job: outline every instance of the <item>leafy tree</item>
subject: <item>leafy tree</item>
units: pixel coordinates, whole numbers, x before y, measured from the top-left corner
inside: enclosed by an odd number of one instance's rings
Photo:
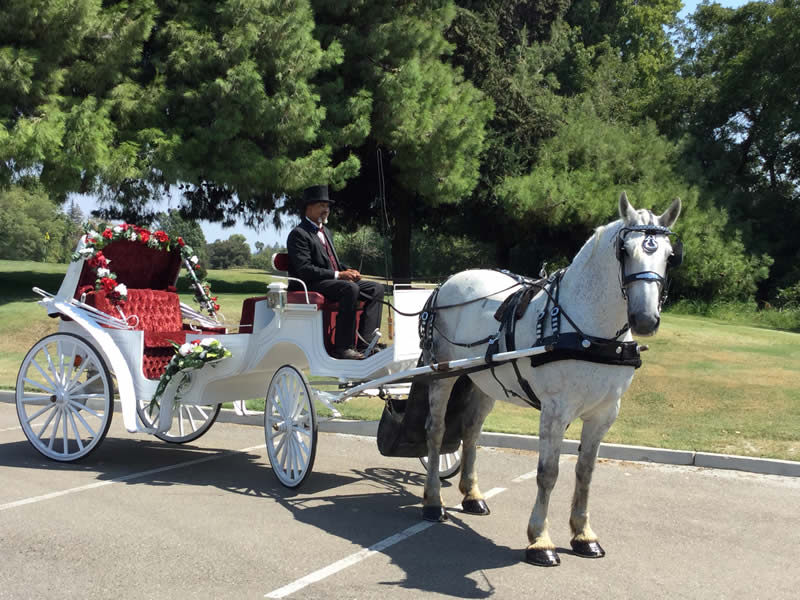
[[[179,236],[183,238],[184,242],[192,248],[202,264],[206,266],[208,259],[207,244],[206,239],[200,224],[193,220],[186,219],[182,217],[179,211],[173,209],[158,215],[158,227],[163,230],[173,239],[177,239]]]
[[[491,103],[446,60],[453,49],[443,35],[455,16],[453,0],[416,0],[400,3],[357,2],[345,3],[328,0],[315,0],[313,4],[318,24],[317,31],[323,47],[329,48],[340,45],[344,53],[344,61],[321,72],[317,80],[324,104],[330,110],[325,129],[331,137],[353,137],[342,123],[351,102],[368,109],[363,119],[369,130],[366,139],[352,145],[363,166],[359,177],[350,181],[342,192],[336,195],[338,217],[350,228],[373,221],[375,225],[380,211],[370,208],[382,183],[377,176],[379,163],[384,172],[392,229],[392,267],[396,278],[407,278],[410,274],[410,246],[413,220],[427,207],[457,204],[477,183],[480,150],[484,139],[484,125],[491,113]],[[343,101],[343,90],[349,91],[351,100]],[[376,158],[380,148],[384,161]]]
[[[42,262],[63,262],[71,252],[77,240],[77,236],[69,236],[73,228],[67,216],[52,202],[41,188],[27,189],[20,186],[15,186],[7,190],[0,190],[0,258],[12,260],[32,260]]]
[[[359,143],[365,134],[364,107],[356,101],[348,106],[352,113],[349,138],[320,137],[326,111],[311,80],[319,71],[342,60],[341,45],[331,42],[324,51],[312,35],[315,25],[308,0],[228,0],[217,3],[194,0],[12,0],[5,4],[0,40],[0,184],[33,171],[58,198],[70,191],[102,191],[106,206],[103,216],[148,224],[155,216],[147,204],[177,183],[185,193],[181,211],[188,218],[203,218],[231,223],[241,214],[249,221],[261,221],[284,193],[323,179],[339,186],[358,170],[358,160],[345,149],[335,162],[332,155],[345,144]],[[339,112],[339,122],[348,122],[347,114]]]
[[[271,272],[273,271],[272,258],[273,254],[271,248],[267,246],[261,241],[255,241],[256,253],[252,254],[250,259],[249,266],[253,268]]]
[[[800,86],[800,0],[777,0],[773,2],[752,2],[737,9],[724,8],[717,4],[700,5],[682,35],[680,70],[682,86],[673,90],[674,112],[687,115],[676,122],[671,134],[688,138],[686,156],[699,167],[693,173],[729,212],[743,230],[743,241],[753,254],[767,253],[775,259],[772,276],[761,292],[762,298],[800,279],[800,247],[795,236],[785,234],[800,226],[800,107],[796,93]]]
[[[89,192],[95,190],[100,179],[114,179],[129,166],[138,152],[147,152],[139,143],[120,135],[121,124],[137,111],[135,95],[144,95],[131,78],[139,69],[143,41],[148,37],[154,24],[155,2],[151,0],[116,1],[86,0],[7,0],[3,6],[3,18],[0,24],[0,186],[6,186],[19,177],[35,173],[53,197],[63,201],[71,191]]]
[[[752,256],[747,253],[737,233],[731,231],[726,212],[717,208],[681,175],[680,147],[660,135],[652,122],[639,125],[606,122],[597,117],[591,99],[587,97],[568,114],[566,126],[542,147],[542,159],[528,176],[508,178],[500,190],[506,206],[515,208],[510,216],[517,221],[532,224],[526,229],[510,229],[509,235],[518,235],[518,241],[524,248],[526,235],[535,244],[522,252],[526,262],[513,266],[524,272],[534,274],[543,260],[566,262],[596,227],[617,217],[617,197],[624,188],[636,206],[662,210],[670,199],[678,195],[683,201],[682,215],[675,229],[683,237],[686,253],[685,266],[671,274],[675,277],[674,295],[712,300],[752,298],[758,283],[766,277],[771,260],[768,256]]]
[[[363,226],[351,233],[341,234],[337,232],[335,242],[338,254],[346,264],[355,266],[360,271],[375,275],[386,275],[385,270],[386,264],[384,251],[386,250],[384,240],[373,227]]]
[[[444,223],[428,222],[433,226],[440,225],[457,235],[465,231],[478,240],[494,243],[496,264],[507,267],[510,263],[510,252],[516,240],[506,232],[515,225],[498,195],[498,188],[507,177],[525,175],[536,162],[539,145],[556,133],[562,124],[565,102],[559,95],[560,84],[554,74],[556,67],[563,61],[570,42],[568,32],[560,20],[570,3],[561,1],[535,2],[528,0],[494,0],[484,1],[460,0],[458,15],[446,34],[457,47],[454,59],[464,70],[466,76],[495,103],[495,112],[487,127],[487,137],[481,157],[480,180],[472,194],[460,208],[444,216]]]
[[[207,250],[209,258],[209,266],[213,269],[226,269],[234,267],[242,267],[247,265],[250,260],[251,255],[249,246],[247,245],[245,236],[240,234],[232,234],[228,240],[223,241],[217,240],[207,246]]]

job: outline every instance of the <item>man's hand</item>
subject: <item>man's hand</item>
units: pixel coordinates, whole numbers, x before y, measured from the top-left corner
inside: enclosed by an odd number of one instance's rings
[[[349,269],[347,270],[339,272],[339,279],[346,281],[359,281],[361,278],[360,271],[353,269]]]

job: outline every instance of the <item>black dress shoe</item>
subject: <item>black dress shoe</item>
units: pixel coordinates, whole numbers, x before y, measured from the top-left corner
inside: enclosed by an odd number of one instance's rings
[[[348,360],[359,360],[364,359],[364,355],[352,348],[336,348],[330,353],[334,358]]]
[[[378,342],[370,354],[374,354],[378,352],[387,348],[388,345]],[[366,352],[367,346],[357,345],[357,351],[364,353]]]

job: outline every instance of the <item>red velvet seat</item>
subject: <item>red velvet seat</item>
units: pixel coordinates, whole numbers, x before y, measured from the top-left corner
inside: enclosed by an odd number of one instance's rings
[[[290,304],[315,304],[323,314],[323,323],[325,347],[329,352],[333,349],[336,329],[336,318],[338,314],[338,303],[328,301],[323,295],[316,292],[309,291],[307,297],[305,290],[288,291],[286,301]],[[255,303],[261,300],[266,300],[266,296],[246,299],[243,304],[239,333],[252,333],[254,319]],[[284,272],[288,271],[289,262],[287,253],[277,253],[273,255],[273,266],[276,270]],[[359,306],[356,312],[356,330],[363,312],[363,302],[359,302]]]
[[[117,277],[117,281],[128,287],[127,300],[122,306],[123,313],[130,318],[129,323],[144,332],[143,373],[147,379],[159,379],[174,353],[172,343],[183,344],[189,331],[183,324],[179,297],[174,286],[181,266],[180,248],[165,252],[131,241],[115,241],[102,248],[103,255],[109,260],[109,268]],[[119,313],[107,298],[106,291],[94,291],[95,274],[88,263],[84,263],[75,297],[79,300],[85,292],[85,302],[110,315],[120,317]]]

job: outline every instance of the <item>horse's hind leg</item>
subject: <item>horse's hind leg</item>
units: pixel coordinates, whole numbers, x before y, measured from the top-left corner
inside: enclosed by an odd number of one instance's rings
[[[444,379],[432,382],[429,386],[429,398],[430,412],[426,426],[428,457],[428,466],[423,499],[423,519],[430,521],[446,521],[447,516],[441,496],[441,482],[439,476],[439,467],[440,451],[445,429],[445,418],[449,397],[455,381],[454,379]]]
[[[561,443],[569,421],[566,415],[556,414],[544,403],[540,421],[539,458],[537,472],[537,492],[536,501],[529,521],[527,533],[529,541],[525,557],[527,562],[540,566],[558,566],[560,561],[548,531],[548,522],[547,518],[550,496],[558,477]]]
[[[584,420],[581,437],[580,451],[575,470],[576,480],[570,518],[570,525],[573,535],[571,545],[574,552],[583,557],[598,558],[605,556],[605,552],[598,542],[598,538],[590,526],[588,506],[589,493],[593,471],[595,466],[600,444],[605,435],[616,418],[619,408],[619,399],[602,405]]]
[[[462,508],[466,513],[482,515],[488,515],[490,511],[479,488],[476,468],[477,444],[483,424],[487,416],[494,406],[495,399],[481,391],[477,386],[468,379],[463,389],[465,406],[462,418],[462,470],[458,489],[465,495],[462,502]],[[454,394],[461,391],[457,385]]]

